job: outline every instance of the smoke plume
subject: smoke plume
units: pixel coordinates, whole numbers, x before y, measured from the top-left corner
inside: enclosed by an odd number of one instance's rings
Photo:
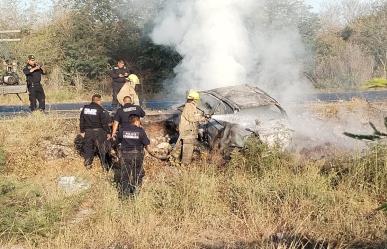
[[[283,101],[287,101],[305,90],[307,85],[304,81],[302,75],[302,61],[305,51],[295,21],[287,16],[280,16],[287,12],[279,6],[274,14],[272,1],[266,0],[167,0],[164,4],[164,8],[156,19],[154,29],[150,36],[155,43],[173,47],[182,55],[183,60],[175,69],[176,77],[173,81],[178,92],[182,93],[191,88],[205,90],[213,88],[246,83],[257,85]]]
[[[324,142],[337,144],[342,143],[343,147],[354,146],[352,140],[343,137],[342,132],[349,128],[354,131],[360,131],[362,127],[356,127],[350,122],[340,126],[338,121],[334,122],[320,121],[314,117],[300,105],[294,105],[302,96],[313,91],[310,83],[306,81],[303,75],[305,58],[309,58],[300,33],[299,25],[308,9],[301,0],[167,0],[163,4],[163,9],[155,20],[155,26],[150,36],[156,44],[173,47],[183,58],[181,62],[175,69],[176,77],[172,81],[173,86],[166,87],[175,95],[184,93],[188,89],[206,90],[214,88],[247,83],[258,86],[280,101],[282,106],[287,110],[290,122],[298,136],[310,138],[313,143],[319,144]],[[244,113],[240,115],[220,117],[232,122],[229,118],[235,118],[238,125],[244,125],[244,117],[249,117],[245,120],[252,121],[251,116],[262,119],[262,115]],[[342,120],[349,120],[354,121],[348,117]],[[304,146],[304,141],[299,143]],[[255,124],[245,124],[251,126]]]

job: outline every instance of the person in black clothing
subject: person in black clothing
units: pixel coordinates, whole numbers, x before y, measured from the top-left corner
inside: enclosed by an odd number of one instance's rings
[[[109,75],[111,76],[113,81],[112,86],[113,89],[112,94],[112,107],[115,108],[119,105],[118,104],[117,95],[127,80],[126,78],[131,74],[131,72],[125,65],[124,61],[122,60],[118,60],[116,68],[115,66]]]
[[[142,119],[145,115],[144,111],[140,106],[132,104],[132,100],[130,96],[127,96],[123,98],[124,106],[118,109],[114,117],[114,119],[112,131],[112,135],[113,137],[116,135],[119,125],[130,122],[129,121],[129,116],[134,115],[138,116]]]
[[[96,94],[92,96],[92,101],[89,105],[85,105],[82,110],[80,116],[80,130],[81,134],[84,138],[84,144],[83,148],[84,156],[85,161],[84,162],[85,168],[91,169],[96,147],[101,161],[102,167],[107,171],[109,167],[106,159],[106,155],[108,152],[107,144],[106,140],[110,138],[110,134],[109,125],[110,119],[109,115],[106,110],[103,109],[102,105],[101,95]]]
[[[31,111],[35,111],[37,108],[37,100],[39,103],[39,110],[45,111],[45,93],[41,83],[41,76],[46,74],[45,73],[43,69],[40,65],[36,63],[34,55],[29,55],[28,58],[27,64],[23,70],[23,72],[26,76],[27,80],[27,86],[29,94],[30,108]]]
[[[153,155],[149,148],[150,141],[145,131],[141,126],[140,121],[140,117],[132,114],[129,118],[129,123],[123,124],[120,130],[117,138],[120,144],[120,160],[121,168],[119,172],[119,177],[120,195],[123,197],[129,196],[133,194],[138,186],[141,185],[145,172],[143,167],[144,153],[144,148],[152,155]]]

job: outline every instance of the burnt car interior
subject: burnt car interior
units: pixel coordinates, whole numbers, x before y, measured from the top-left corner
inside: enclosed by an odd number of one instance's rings
[[[287,119],[286,113],[276,100],[271,97],[259,88],[247,85],[238,85],[240,86],[226,87],[200,92],[200,100],[197,108],[206,115],[210,116],[207,122],[200,124],[199,131],[199,140],[211,149],[216,149],[218,143],[223,141],[224,145],[229,139],[228,146],[238,146],[243,144],[242,137],[251,134],[255,135],[254,130],[255,125],[265,124],[270,126],[274,123],[270,122],[281,119]],[[175,138],[177,135],[173,136],[173,132],[178,133],[178,126],[180,113],[175,115],[171,120],[167,121],[167,127],[170,132],[170,136]],[[176,109],[181,112],[185,106],[183,104]],[[227,136],[227,126],[230,134]]]

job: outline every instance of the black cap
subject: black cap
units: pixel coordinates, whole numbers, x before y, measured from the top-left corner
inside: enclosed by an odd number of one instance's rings
[[[35,56],[33,55],[28,55],[28,59],[31,60],[35,60]]]

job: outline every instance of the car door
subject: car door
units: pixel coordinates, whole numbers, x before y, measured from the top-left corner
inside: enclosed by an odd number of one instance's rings
[[[198,107],[203,113],[211,116],[214,115],[221,115],[230,114],[234,113],[233,109],[226,103],[220,99],[208,93],[203,92],[201,95],[201,99]],[[223,122],[210,118],[207,122],[200,126],[203,132],[201,139],[208,144],[210,148],[213,148],[215,142],[219,135],[223,130],[225,126]]]

